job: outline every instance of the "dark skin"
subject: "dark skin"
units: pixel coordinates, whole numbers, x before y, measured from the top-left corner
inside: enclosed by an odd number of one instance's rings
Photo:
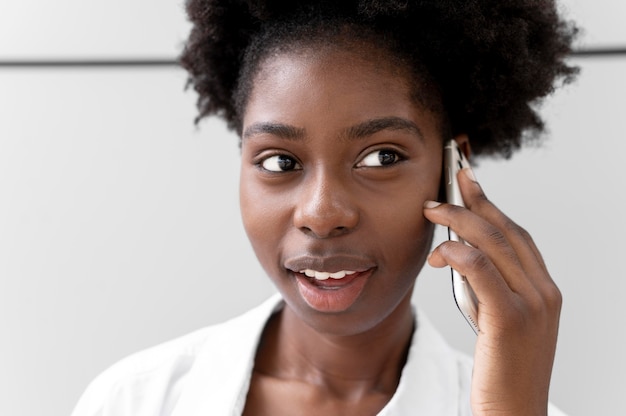
[[[453,266],[468,277],[480,300],[478,321],[482,331],[478,336],[472,385],[472,409],[475,415],[544,415],[556,339],[560,296],[530,238],[485,198],[479,186],[464,172],[459,176],[467,210],[446,205],[433,206],[439,192],[443,141],[439,116],[414,100],[408,70],[392,65],[383,52],[361,44],[359,48],[326,47],[276,54],[262,64],[244,113],[240,194],[243,223],[258,259],[286,301],[285,308],[268,322],[257,355],[244,415],[375,415],[385,406],[397,388],[413,330],[413,318],[410,303],[415,280],[430,253],[434,224],[449,225],[476,248],[447,241],[433,251],[429,261],[435,267]],[[337,278],[324,279],[323,273],[335,273]],[[456,138],[467,149],[467,137]]]

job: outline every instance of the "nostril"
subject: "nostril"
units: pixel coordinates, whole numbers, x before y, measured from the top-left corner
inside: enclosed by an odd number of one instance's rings
[[[340,236],[346,234],[350,231],[350,228],[345,226],[337,226],[339,227],[335,227],[328,235],[328,237],[333,237]]]
[[[328,232],[325,232],[321,229],[314,230],[313,228],[305,226],[301,226],[303,227],[299,227],[300,231],[307,235],[318,238],[325,238],[341,236],[350,232],[350,227],[340,226],[333,228]]]

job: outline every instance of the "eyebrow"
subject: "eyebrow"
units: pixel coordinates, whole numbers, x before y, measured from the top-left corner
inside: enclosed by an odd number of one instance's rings
[[[383,117],[369,120],[351,127],[346,130],[345,135],[350,139],[357,139],[367,137],[383,130],[403,130],[417,136],[422,140],[424,140],[424,136],[418,125],[411,121],[400,117]]]
[[[242,137],[243,139],[247,139],[253,136],[263,134],[270,134],[284,139],[293,140],[297,140],[304,139],[305,135],[305,131],[303,128],[299,128],[285,124],[273,122],[261,122],[253,124],[244,130]]]
[[[399,117],[383,117],[381,118],[372,119],[347,128],[343,133],[344,137],[351,140],[365,138],[384,130],[403,130],[415,135],[422,140],[424,140],[423,134],[420,128],[413,122],[407,119]],[[305,129],[277,122],[261,122],[253,124],[246,128],[242,135],[242,139],[248,139],[253,136],[263,134],[268,134],[289,140],[302,140],[306,137],[306,133]]]

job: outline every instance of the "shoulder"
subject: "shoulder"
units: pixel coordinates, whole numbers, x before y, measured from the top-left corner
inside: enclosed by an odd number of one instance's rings
[[[75,408],[73,415],[82,416],[124,414],[122,408],[128,405],[131,400],[130,391],[134,397],[139,393],[150,392],[156,389],[158,384],[174,385],[185,378],[194,363],[199,351],[224,325],[202,329],[181,337],[133,354],[117,362],[98,375],[88,386]],[[170,391],[169,395],[174,399],[176,391]]]
[[[242,337],[251,340],[256,340],[255,333],[260,333],[267,319],[280,304],[280,297],[273,296],[262,304],[237,317],[220,324],[206,327],[183,336],[128,356],[111,366],[99,375],[90,383],[74,409],[73,416],[84,416],[168,414],[164,410],[173,408],[195,366],[206,357],[235,355],[238,347],[241,354],[255,348],[251,341],[237,343]]]

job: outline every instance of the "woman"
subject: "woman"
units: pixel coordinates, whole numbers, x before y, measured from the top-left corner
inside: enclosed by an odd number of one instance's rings
[[[181,60],[199,97],[200,117],[218,113],[241,137],[240,201],[244,227],[260,262],[280,293],[244,316],[135,355],[109,369],[89,386],[73,415],[540,415],[559,412],[547,403],[562,298],[530,236],[489,202],[469,168],[457,176],[467,209],[440,203],[443,142],[453,137],[468,155],[511,155],[524,138],[542,131],[542,122],[532,105],[552,91],[557,80],[569,80],[576,71],[563,63],[575,31],[559,19],[552,1],[318,1],[282,2],[190,0],[187,7],[193,28]],[[451,266],[467,277],[477,295],[479,332],[473,361],[450,349],[423,316],[415,314],[410,302],[416,277],[427,259],[433,267]],[[431,252],[434,224],[447,225],[472,245],[445,241]]]

